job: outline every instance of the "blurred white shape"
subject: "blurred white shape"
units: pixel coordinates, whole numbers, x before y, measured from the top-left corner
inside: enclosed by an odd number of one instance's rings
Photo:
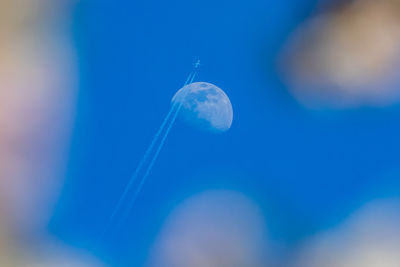
[[[400,1],[394,0],[373,1],[369,0],[356,0],[338,8],[334,11],[323,13],[309,20],[297,29],[289,40],[282,57],[285,76],[289,83],[290,89],[299,101],[309,107],[355,107],[365,105],[377,106],[388,105],[400,100],[400,80],[397,69],[400,65]]]
[[[341,225],[335,229],[319,235],[304,245],[294,266],[297,267],[396,267],[400,266],[400,255],[399,251],[400,247],[400,199],[393,199],[389,200],[380,200],[369,203],[357,212]]]
[[[151,256],[149,267],[253,267],[266,266],[266,244],[265,240],[266,230],[265,223],[261,212],[257,206],[240,193],[225,191],[208,191],[190,198],[184,202],[171,214],[161,232]]]

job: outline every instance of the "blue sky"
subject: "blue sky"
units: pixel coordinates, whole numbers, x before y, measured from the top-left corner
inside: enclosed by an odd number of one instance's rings
[[[52,232],[68,243],[93,250],[116,266],[140,266],[145,260],[148,249],[169,212],[185,198],[203,190],[218,188],[238,190],[257,202],[265,213],[272,240],[290,246],[311,234],[336,224],[357,207],[370,198],[400,195],[399,122],[400,106],[384,108],[365,108],[335,111],[311,111],[299,105],[291,96],[275,71],[276,57],[288,34],[314,11],[316,1],[265,1],[260,0],[238,1],[204,0],[200,1],[106,0],[93,1],[87,0],[79,3],[75,11],[74,34],[79,57],[80,83],[78,112],[66,184],[51,226]],[[171,98],[182,85],[192,68],[191,64],[198,58],[202,60],[203,65],[196,80],[214,83],[228,93],[234,109],[234,120],[231,130],[221,135],[213,135],[195,130],[177,121],[125,227],[115,236],[105,241],[98,241],[98,237],[120,194],[169,109]]]

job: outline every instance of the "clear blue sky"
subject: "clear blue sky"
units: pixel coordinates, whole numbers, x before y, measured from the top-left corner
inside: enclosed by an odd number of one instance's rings
[[[213,188],[233,189],[244,193],[258,203],[264,211],[272,239],[289,247],[311,234],[335,224],[364,202],[374,197],[400,195],[400,123],[400,106],[378,109],[368,108],[337,111],[310,111],[299,105],[290,95],[275,71],[276,56],[288,34],[313,12],[316,1],[266,0],[231,1],[206,0],[192,1],[177,0],[167,1],[141,0],[82,0],[75,9],[74,34],[78,51],[81,77],[78,113],[66,183],[64,191],[50,227],[52,232],[68,243],[93,250],[115,266],[140,266],[145,261],[147,251],[168,213],[181,201],[194,193]],[[203,64],[197,80],[216,84],[229,95],[234,109],[234,121],[230,131],[219,136],[197,131],[177,121],[125,227],[121,229],[117,236],[105,241],[97,241],[99,234],[123,189],[169,109],[171,98],[184,82],[191,69],[191,64],[200,57]]]

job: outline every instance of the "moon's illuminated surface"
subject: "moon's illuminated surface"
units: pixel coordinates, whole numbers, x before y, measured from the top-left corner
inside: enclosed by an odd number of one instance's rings
[[[179,116],[186,122],[191,125],[201,129],[213,132],[223,132],[229,130],[231,126],[233,118],[233,111],[231,103],[228,97],[223,90],[212,84],[204,82],[195,82],[184,87],[176,93],[172,100],[172,104],[177,104],[182,105]]]

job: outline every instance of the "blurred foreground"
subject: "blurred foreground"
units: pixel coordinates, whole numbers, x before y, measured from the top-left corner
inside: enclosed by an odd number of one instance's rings
[[[1,0],[0,5],[0,167],[0,266],[93,266],[90,260],[81,260],[79,254],[71,251],[46,235],[45,230],[51,213],[62,187],[65,164],[74,111],[76,88],[76,78],[75,53],[69,37],[70,15],[70,7],[67,1],[30,0]]]
[[[267,259],[266,248],[266,228],[262,213],[257,206],[240,193],[216,190],[204,192],[185,201],[171,213],[159,236],[150,259],[149,267],[219,267],[223,266],[238,267],[263,267]]]
[[[76,54],[71,38],[71,4],[67,1],[35,0],[1,0],[0,5],[0,233],[0,266],[100,266],[101,264],[86,253],[66,246],[46,233],[46,227],[62,188],[76,105],[78,70]],[[349,216],[324,231],[288,247],[284,254],[290,256],[277,260],[274,241],[268,235],[268,217],[252,199],[238,192],[219,190],[211,190],[189,197],[174,208],[162,226],[147,257],[147,267],[263,267],[280,265],[286,267],[400,267],[400,244],[400,199],[380,199],[369,202]],[[335,2],[329,7],[321,6],[322,10],[297,28],[288,40],[281,54],[282,73],[290,91],[301,104],[313,108],[355,108],[364,106],[387,107],[400,101],[400,80],[397,69],[400,65],[400,0],[356,0]],[[244,166],[253,166],[249,159]]]
[[[397,267],[400,263],[400,256],[399,252],[400,244],[400,199],[387,199],[385,200],[377,200],[367,204],[345,221],[335,228],[318,235],[304,244],[299,253],[299,257],[294,262],[291,266],[300,267]]]
[[[365,106],[386,106],[398,102],[400,98],[400,79],[397,71],[400,66],[400,1],[396,0],[355,0],[353,1],[342,1],[338,4],[330,3],[333,7],[325,9],[309,19],[293,33],[286,46],[282,59],[285,79],[287,80],[293,94],[301,103],[313,108],[321,108],[325,107],[342,108]]]

